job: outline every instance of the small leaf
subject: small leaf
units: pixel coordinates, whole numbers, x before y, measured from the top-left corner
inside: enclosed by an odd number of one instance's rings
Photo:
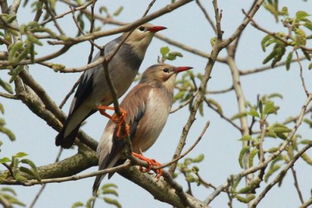
[[[287,57],[286,62],[286,70],[289,70],[290,69],[290,65],[292,60],[293,54],[293,52],[290,52]]]
[[[1,191],[8,192],[15,196],[17,195],[14,189],[8,187],[5,187],[1,188]]]
[[[218,113],[223,114],[223,110],[221,106],[216,100],[210,98],[206,100],[208,101],[207,102],[215,108]]]
[[[13,157],[17,158],[21,158],[27,156],[28,154],[24,152],[18,152],[18,153],[13,156]]]
[[[253,165],[253,161],[255,156],[258,154],[259,150],[258,149],[254,149],[250,152],[248,161],[249,163],[249,167],[252,167]]]
[[[245,194],[251,193],[255,191],[253,190],[258,187],[261,181],[261,179],[257,177],[257,178],[252,181],[245,187],[239,190],[238,193]]]
[[[243,112],[236,114],[229,119],[234,120],[247,116],[245,115],[249,114],[246,112]]]
[[[169,47],[165,46],[167,47],[162,47],[160,50],[161,55],[164,57],[166,57],[166,56],[169,52],[170,51]]]
[[[4,81],[0,78],[0,86],[9,93],[12,94],[13,94],[13,90],[10,84]]]
[[[119,187],[115,184],[111,183],[106,183],[108,184],[104,184],[101,188],[103,190],[107,188],[114,187],[114,188],[118,188]]]
[[[312,165],[312,159],[307,153],[303,153],[301,156],[301,157],[304,161],[310,165]]]
[[[297,20],[301,20],[309,16],[310,16],[307,12],[303,11],[297,11],[296,14],[296,18]]]
[[[117,191],[112,189],[107,189],[103,190],[102,194],[106,195],[109,194],[114,195],[118,197],[119,195]]]
[[[113,14],[113,16],[119,16],[122,11],[123,11],[124,7],[122,6],[120,6]]]
[[[266,46],[267,41],[271,39],[271,35],[267,35],[262,39],[261,44],[262,49],[265,53],[266,49],[267,45]]]
[[[8,157],[4,157],[0,159],[0,163],[3,164],[4,163],[11,162],[11,161]]]
[[[251,141],[252,139],[253,138],[249,135],[245,135],[238,140],[240,141]]]
[[[249,154],[249,147],[246,146],[242,148],[239,155],[239,163],[241,168],[244,168],[245,167],[244,162],[245,156],[248,152]]]
[[[76,202],[70,207],[73,208],[82,207],[85,205],[81,202]]]
[[[118,208],[122,208],[121,204],[117,201],[117,200],[105,197],[103,199],[106,203],[116,206]]]
[[[247,203],[246,204],[248,203],[255,198],[255,195],[248,195],[247,197],[243,197],[238,195],[234,197],[238,198],[236,199],[239,201],[243,203]]]
[[[267,103],[266,101],[263,112],[264,115],[268,115],[271,114],[276,113],[279,108],[280,107],[275,106],[273,102],[272,101],[268,101]]]
[[[259,118],[260,116],[258,112],[257,112],[255,108],[250,108],[252,109],[248,112],[248,116],[249,114],[250,116]]]
[[[268,182],[268,180],[272,174],[276,172],[281,166],[279,165],[273,165],[267,173],[264,178],[265,182]]]

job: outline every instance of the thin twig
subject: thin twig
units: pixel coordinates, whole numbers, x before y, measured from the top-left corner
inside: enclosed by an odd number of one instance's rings
[[[307,97],[309,96],[309,90],[308,92],[307,88],[303,74],[303,68],[301,63],[299,59],[299,56],[297,50],[295,50],[296,58],[297,62],[299,66],[300,72],[300,77],[302,86]]]
[[[221,112],[209,103],[208,99],[205,96],[204,100],[208,107],[217,113],[221,118],[230,123],[230,124],[241,132],[242,131],[241,127],[240,127],[236,124],[229,118],[224,115],[223,112]]]
[[[48,0],[44,0],[45,7],[48,14],[50,15],[53,22],[55,26],[61,35],[64,35],[65,34],[61,27],[60,26],[55,18],[55,14],[54,13],[50,7],[49,2]]]
[[[191,147],[190,145],[190,148],[178,157],[171,161],[162,165],[162,166],[157,167],[153,167],[153,169],[161,169],[169,166],[175,163],[184,157],[191,152],[200,141],[206,132],[210,124],[209,120],[205,125],[200,135],[197,139]]]
[[[241,76],[254,74],[257,73],[269,70],[273,70],[278,69],[279,66],[284,66],[286,65],[286,61],[283,61],[278,63],[273,67],[270,65],[264,66],[257,68],[252,69],[240,70],[239,72]],[[299,61],[306,60],[306,57],[299,57],[299,59],[297,58],[292,60],[291,63],[296,62],[299,60]]]
[[[196,3],[204,15],[206,19],[209,23],[211,27],[215,33],[216,34],[217,34],[217,30],[215,25],[208,13],[204,6],[202,4],[200,0],[196,0]]]
[[[300,187],[298,181],[296,170],[295,171],[294,167],[291,167],[292,174],[294,179],[294,185],[298,194],[299,199],[303,206],[304,202],[304,201],[302,193],[300,189]]]
[[[60,109],[62,109],[64,105],[67,101],[70,96],[75,92],[75,90],[79,84],[81,80],[81,76],[75,83],[69,92],[65,97],[59,106]]]

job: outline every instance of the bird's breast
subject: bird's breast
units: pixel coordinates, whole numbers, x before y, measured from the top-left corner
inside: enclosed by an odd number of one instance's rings
[[[167,120],[170,110],[171,106],[170,99],[167,98],[166,94],[164,94],[158,89],[152,89],[149,94],[146,106],[146,110],[143,117],[140,122],[137,131],[133,140],[133,147],[135,151],[141,150],[143,152],[150,148],[155,142],[159,136]]]

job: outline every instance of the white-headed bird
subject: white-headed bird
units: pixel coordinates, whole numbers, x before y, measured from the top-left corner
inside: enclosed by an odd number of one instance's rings
[[[134,87],[126,96],[119,106],[127,112],[125,119],[130,128],[130,136],[132,144],[132,148],[133,152],[141,154],[153,145],[161,132],[167,120],[173,101],[173,93],[176,77],[179,72],[185,71],[191,69],[191,67],[177,67],[166,64],[158,64],[149,67],[143,74],[139,84]],[[99,170],[105,169],[115,166],[118,161],[123,160],[122,155],[123,151],[127,144],[125,140],[117,137],[118,126],[114,121],[110,120],[106,126],[99,142],[97,149],[97,153],[99,160]],[[101,181],[105,175],[100,175],[96,177],[93,187],[93,193],[95,196]]]
[[[109,106],[113,101],[110,87],[106,81],[103,65],[100,64],[84,72],[80,80],[79,85],[72,102],[67,119],[66,120],[62,129],[56,137],[56,141],[55,144],[64,148],[68,148],[72,146],[81,124],[85,119],[97,111],[96,106],[101,105]],[[144,24],[135,29],[121,46],[118,51],[108,64],[108,70],[118,97],[122,96],[132,83],[137,73],[145,55],[145,53],[153,37],[155,32],[165,29],[167,27],[159,26],[154,26],[150,24]],[[106,44],[104,50],[105,57],[109,57],[123,40],[128,36],[128,32]],[[101,56],[99,52],[94,59],[97,59]]]

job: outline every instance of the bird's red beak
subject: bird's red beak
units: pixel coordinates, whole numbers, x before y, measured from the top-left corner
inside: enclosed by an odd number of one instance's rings
[[[153,32],[154,33],[168,28],[164,27],[165,26],[153,26],[149,28],[148,27],[148,31]]]
[[[173,70],[177,73],[182,72],[182,71],[186,71],[191,69],[194,67],[184,66],[180,66],[182,67],[177,67]]]

